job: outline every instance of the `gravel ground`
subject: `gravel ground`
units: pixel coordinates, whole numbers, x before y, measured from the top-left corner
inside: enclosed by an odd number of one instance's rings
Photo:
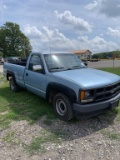
[[[81,120],[67,123],[59,120],[54,121],[51,125],[45,125],[43,119],[40,119],[36,124],[32,125],[28,124],[26,121],[12,122],[10,127],[5,130],[0,130],[0,160],[84,160],[120,160],[120,139],[114,138],[113,139],[108,136],[112,133],[120,135],[120,126],[119,121],[117,124],[117,116],[115,113],[111,116],[107,115],[101,115],[90,119],[79,121]],[[34,137],[40,136],[43,131],[46,133],[54,133],[54,131],[62,131],[62,136],[58,138],[61,141],[58,143],[51,140],[51,141],[43,144],[44,152],[41,152],[41,150],[36,151],[33,155],[30,155],[25,148],[25,145],[29,145]],[[15,133],[7,141],[5,141],[5,138],[8,133]]]

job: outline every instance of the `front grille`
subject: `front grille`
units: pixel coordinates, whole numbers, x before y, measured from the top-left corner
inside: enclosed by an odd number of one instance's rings
[[[94,90],[94,100],[97,101],[101,101],[112,98],[119,94],[120,92],[120,82],[119,82],[117,83],[116,83],[112,85],[107,86],[100,88]]]

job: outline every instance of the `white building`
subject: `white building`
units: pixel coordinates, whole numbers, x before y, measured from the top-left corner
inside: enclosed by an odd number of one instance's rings
[[[81,58],[79,59],[82,59],[91,58],[92,52],[88,50],[71,50],[73,51],[69,51],[75,54]]]

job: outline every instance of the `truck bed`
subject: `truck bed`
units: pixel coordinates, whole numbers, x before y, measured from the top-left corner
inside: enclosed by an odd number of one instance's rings
[[[27,60],[26,58],[14,59],[10,58],[12,59],[7,58],[5,61],[5,62],[18,65],[25,66],[26,66]]]
[[[13,62],[11,63],[5,62],[3,68],[4,66],[4,74],[7,79],[7,73],[11,73],[14,74],[16,81],[20,86],[24,87],[24,76],[25,68],[24,63],[18,62]]]

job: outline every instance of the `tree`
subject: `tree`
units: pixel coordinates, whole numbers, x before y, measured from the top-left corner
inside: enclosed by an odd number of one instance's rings
[[[3,26],[0,27],[0,50],[3,54],[3,57],[12,56],[16,56],[27,57],[31,51],[32,49],[32,47],[31,47],[29,39],[20,31],[20,28],[18,24],[10,22],[6,22]]]
[[[94,59],[98,59],[99,57],[99,55],[97,54],[93,54],[92,57]]]
[[[1,56],[2,58],[3,54],[0,50],[0,58]]]

